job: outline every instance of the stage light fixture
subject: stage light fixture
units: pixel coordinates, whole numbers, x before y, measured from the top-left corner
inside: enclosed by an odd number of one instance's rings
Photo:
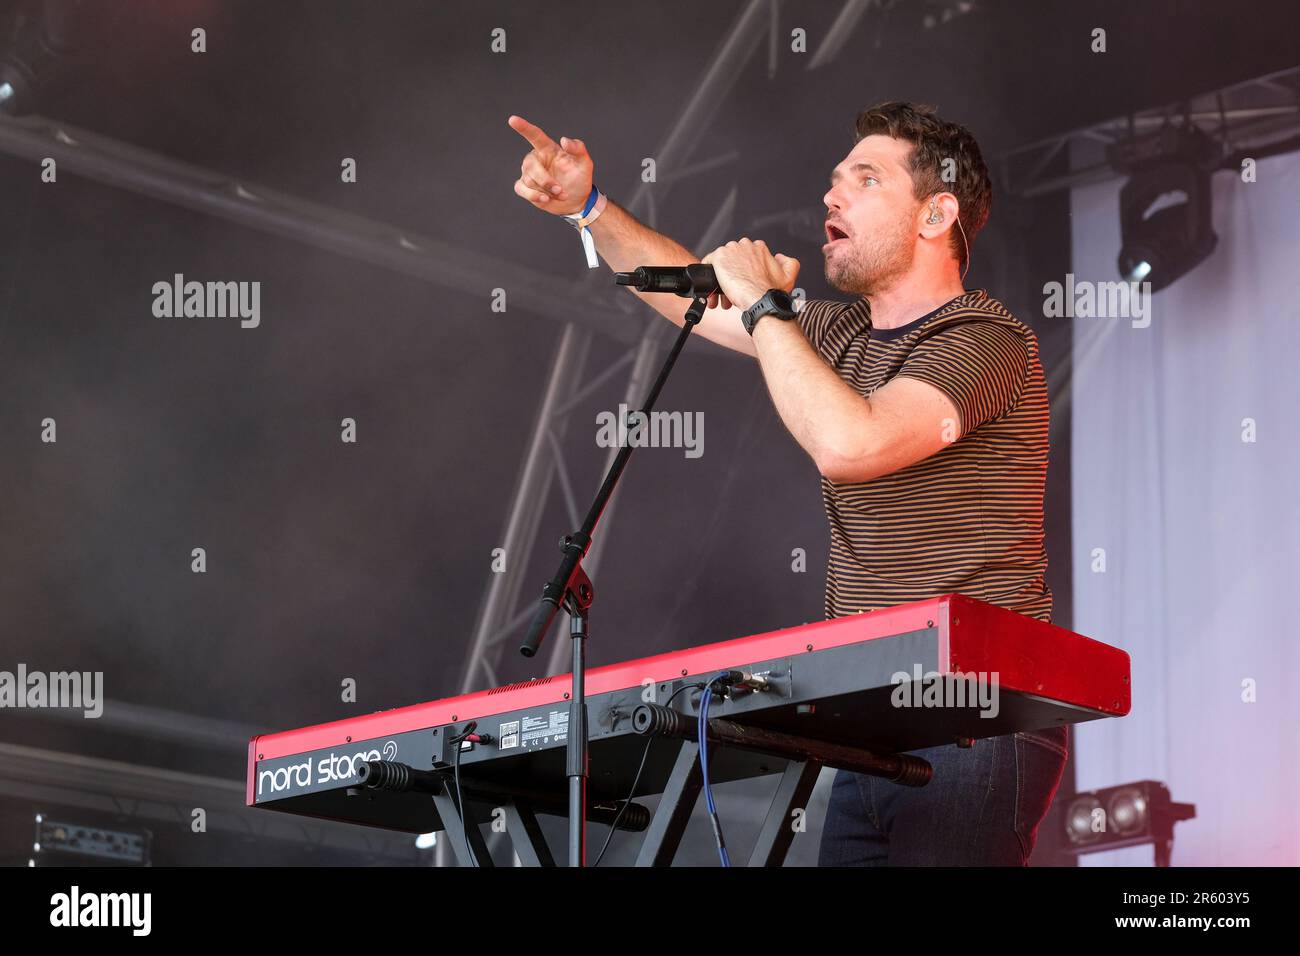
[[[1174,802],[1167,787],[1163,783],[1147,780],[1074,795],[1064,809],[1063,820],[1068,852],[1078,855],[1149,843],[1154,845],[1156,866],[1168,866],[1172,852],[1174,823],[1195,818],[1195,805]]]
[[[101,41],[107,27],[117,12],[113,5],[92,0],[29,0],[15,6],[7,20],[0,23],[0,113],[16,116],[36,112],[49,92],[71,79],[70,63],[72,56]]]
[[[1123,187],[1120,198],[1122,244],[1118,265],[1121,277],[1130,282],[1149,282],[1153,292],[1164,288],[1188,272],[1210,255],[1218,242],[1210,221],[1211,211],[1210,180],[1208,172],[1186,165],[1162,166],[1133,177]]]
[[[1211,175],[1223,154],[1217,143],[1193,125],[1168,126],[1150,136],[1128,140],[1108,149],[1108,159],[1116,169],[1130,174],[1120,193],[1121,250],[1117,261],[1121,277],[1130,282],[1148,282],[1153,293],[1168,286],[1208,257],[1218,243],[1212,225]]]

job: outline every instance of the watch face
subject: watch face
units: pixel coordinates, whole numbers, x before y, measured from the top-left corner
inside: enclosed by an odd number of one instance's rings
[[[795,317],[797,313],[793,307],[793,301],[790,295],[783,290],[771,289],[763,297],[741,316],[747,330],[752,334],[754,325],[765,315],[773,315],[781,319],[789,319]]]

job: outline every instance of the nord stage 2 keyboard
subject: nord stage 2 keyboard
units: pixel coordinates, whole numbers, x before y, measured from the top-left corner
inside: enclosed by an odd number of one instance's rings
[[[595,668],[586,677],[590,737],[589,820],[609,823],[622,811],[619,828],[647,831],[639,863],[670,863],[700,787],[696,719],[702,682],[725,670],[744,680],[709,703],[709,776],[711,784],[776,773],[783,775],[750,863],[779,866],[792,837],[788,813],[805,802],[823,765],[876,774],[909,786],[925,785],[930,766],[907,751],[1127,714],[1130,707],[1130,659],[1125,652],[1073,632],[956,594]],[[251,738],[248,756],[248,806],[418,833],[445,830],[465,864],[468,842],[481,864],[489,863],[477,825],[503,811],[517,852],[525,863],[550,864],[551,856],[536,824],[536,813],[565,814],[569,675],[563,674],[421,704]],[[655,814],[629,799],[663,793]],[[480,739],[451,743],[474,721]],[[454,779],[458,764],[464,808],[457,801]]]

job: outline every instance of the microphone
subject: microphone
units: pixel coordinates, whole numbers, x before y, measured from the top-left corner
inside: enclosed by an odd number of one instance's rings
[[[713,267],[706,264],[697,263],[681,267],[642,266],[631,272],[615,273],[615,280],[618,285],[631,286],[641,292],[673,293],[680,296],[704,298],[720,290]]]

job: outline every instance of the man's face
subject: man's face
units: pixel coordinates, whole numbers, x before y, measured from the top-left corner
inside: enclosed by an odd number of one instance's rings
[[[827,282],[845,293],[868,295],[884,290],[911,268],[918,234],[917,220],[920,203],[914,196],[912,180],[905,163],[913,145],[884,135],[871,135],[860,140],[833,172],[831,189],[825,194],[827,243],[823,247]]]

